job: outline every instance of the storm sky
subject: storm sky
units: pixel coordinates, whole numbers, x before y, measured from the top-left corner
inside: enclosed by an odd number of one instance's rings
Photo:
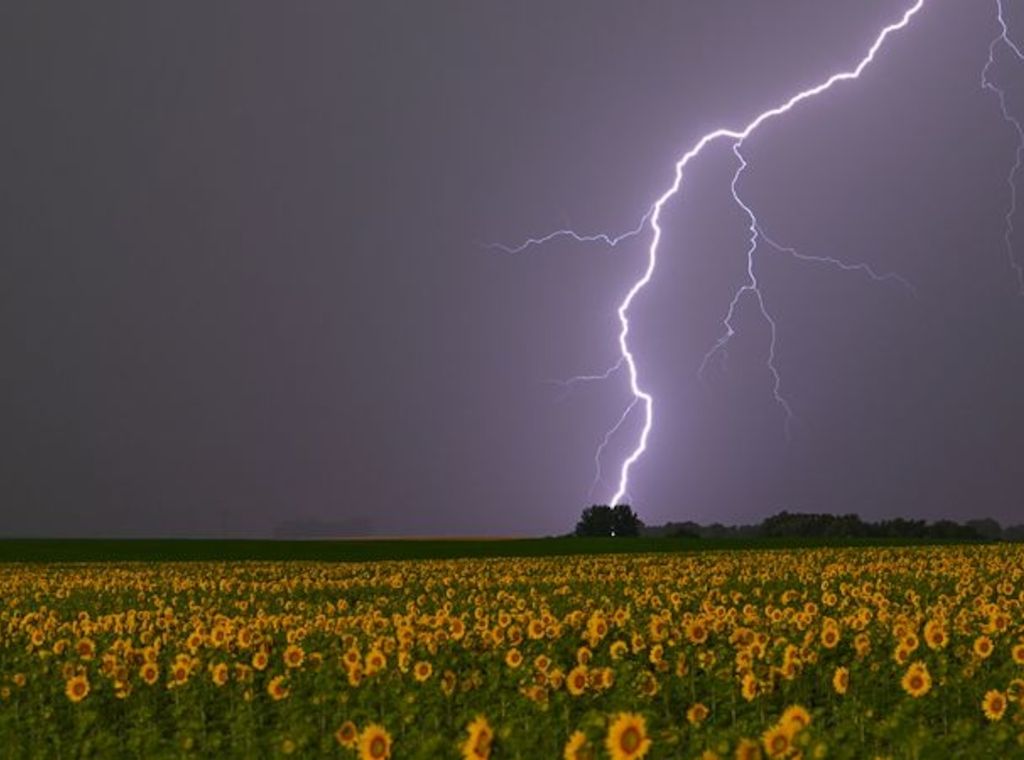
[[[605,371],[617,358],[615,307],[645,266],[647,234],[614,248],[559,240],[512,256],[492,248],[569,226],[586,233],[627,231],[671,182],[674,161],[702,135],[720,126],[735,127],[861,59],[882,26],[897,20],[912,1],[730,0],[723,2],[376,2],[5,3],[0,11],[0,535],[268,535],[284,520],[323,521],[343,532],[446,535],[544,534],[570,531],[582,507],[611,497],[617,467],[636,440],[640,417],[630,418],[603,453],[604,480],[591,495],[595,449],[631,399],[624,374],[568,390],[553,380]],[[864,75],[767,124],[747,142],[741,192],[771,237],[806,254],[860,262],[910,280],[919,292],[760,248],[755,263],[767,305],[778,322],[777,368],[796,419],[789,442],[766,364],[769,334],[750,298],[741,303],[727,357],[696,375],[746,268],[747,219],[728,194],[735,161],[725,142],[704,152],[665,211],[658,269],[633,306],[632,347],[656,406],[649,450],[633,469],[629,500],[649,524],[673,520],[753,522],[781,509],[1024,523],[1024,304],[1002,240],[1016,138],[980,78],[997,27],[994,1],[928,0],[909,28],[894,35]],[[1011,112],[1024,116],[1024,64],[1000,50],[991,77],[1005,87]],[[1024,2],[1007,0],[1010,30],[1024,41]],[[1024,212],[1014,247],[1024,259]]]

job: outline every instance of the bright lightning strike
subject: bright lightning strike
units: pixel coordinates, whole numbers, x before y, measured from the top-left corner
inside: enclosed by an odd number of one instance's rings
[[[652,235],[643,272],[630,288],[616,310],[620,326],[618,341],[621,359],[625,364],[633,400],[615,425],[604,437],[595,456],[597,469],[595,485],[601,480],[600,457],[612,436],[624,423],[636,406],[643,405],[644,423],[636,445],[621,464],[617,488],[608,503],[613,505],[621,503],[628,491],[630,471],[646,450],[653,422],[654,397],[640,386],[638,366],[629,344],[630,329],[629,312],[634,300],[653,278],[663,231],[660,222],[665,205],[681,190],[686,168],[709,145],[723,139],[731,141],[731,146],[740,163],[731,183],[733,198],[749,219],[748,280],[735,294],[724,323],[727,330],[709,354],[723,348],[735,330],[730,323],[738,300],[747,292],[755,297],[762,316],[771,327],[768,367],[773,377],[773,396],[786,413],[787,427],[793,416],[790,406],[781,393],[781,378],[775,366],[776,326],[759,288],[753,263],[759,237],[764,238],[768,244],[803,259],[827,262],[845,269],[858,269],[880,280],[866,265],[845,265],[837,260],[803,256],[774,244],[762,235],[755,213],[741,199],[736,189],[738,179],[747,165],[741,152],[744,141],[768,120],[787,113],[803,101],[816,97],[841,82],[858,79],[866,67],[871,64],[890,35],[907,27],[926,1],[916,0],[899,19],[881,30],[865,55],[853,69],[833,74],[816,86],[798,92],[780,105],[761,113],[740,129],[719,128],[703,136],[675,162],[673,181],[633,229],[614,237],[605,234],[581,235],[571,230],[559,230],[541,238],[531,238],[515,248],[497,244],[491,246],[509,253],[519,253],[530,247],[565,237],[580,242],[601,242],[611,246],[640,234],[649,223]],[[1004,33],[1001,38],[1009,42],[1003,24]]]
[[[982,71],[981,81],[982,87],[996,95],[1003,119],[1016,132],[1017,140],[1013,163],[1007,178],[1010,199],[1007,211],[1004,217],[1004,241],[1009,263],[1017,275],[1019,293],[1024,297],[1024,265],[1016,258],[1013,248],[1014,225],[1013,221],[1017,205],[1017,193],[1016,176],[1020,170],[1024,159],[1024,128],[1019,120],[1010,113],[1007,105],[1005,91],[990,78],[990,71],[995,65],[996,48],[1001,45],[1015,56],[1019,61],[1024,62],[1024,51],[1010,38],[1008,27],[1005,20],[1002,0],[996,0],[997,16],[999,31],[989,45],[987,61]]]

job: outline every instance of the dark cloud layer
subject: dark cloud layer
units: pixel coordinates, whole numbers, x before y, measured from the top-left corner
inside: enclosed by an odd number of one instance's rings
[[[353,526],[381,533],[529,533],[566,530],[589,499],[594,449],[629,399],[622,377],[565,393],[549,380],[602,370],[616,360],[614,306],[643,266],[642,241],[615,249],[559,242],[512,257],[482,247],[572,225],[586,231],[627,230],[670,181],[673,158],[712,127],[737,124],[861,57],[880,27],[898,17],[909,2],[490,3],[486,2],[6,4],[0,12],[0,167],[0,341],[0,534],[270,534],[277,525]],[[750,521],[781,508],[912,516],[1024,520],[1024,300],[1016,295],[1001,236],[1014,138],[979,79],[995,27],[994,4],[930,0],[910,29],[897,35],[865,76],[767,126],[747,144],[743,191],[771,236],[804,252],[862,261],[913,280],[920,294],[763,250],[757,266],[779,328],[778,367],[798,421],[788,445],[764,363],[768,335],[748,302],[726,362],[695,376],[744,267],[745,220],[727,195],[732,158],[725,148],[707,151],[667,211],[657,278],[636,303],[634,343],[645,383],[658,399],[650,451],[635,468],[632,499],[647,520]],[[1003,57],[995,70],[1016,113],[1024,113],[1024,69]],[[608,449],[604,468],[613,470],[636,432],[627,426]],[[1010,19],[1024,36],[1024,13]]]

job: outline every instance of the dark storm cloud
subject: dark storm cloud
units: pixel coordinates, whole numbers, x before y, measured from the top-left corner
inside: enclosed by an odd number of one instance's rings
[[[736,2],[719,3],[450,3],[7,4],[0,12],[0,167],[0,328],[4,349],[0,381],[0,534],[269,534],[277,524],[357,525],[379,533],[529,533],[566,530],[587,500],[594,448],[630,399],[622,378],[564,393],[548,379],[602,370],[616,360],[614,307],[643,264],[643,242],[614,249],[558,243],[513,257],[482,248],[481,241],[511,242],[569,224],[586,231],[627,230],[669,182],[672,161],[708,129],[737,124],[861,57],[880,27],[898,17],[909,2]],[[709,150],[664,215],[665,235],[656,279],[636,303],[634,343],[644,380],[658,401],[650,451],[634,469],[633,501],[646,519],[751,520],[779,508],[1021,520],[1024,454],[1024,302],[1016,296],[1001,237],[1014,139],[979,77],[996,24],[991,4],[930,0],[912,27],[895,38],[864,77],[767,126],[748,143],[743,189],[771,236],[806,253],[863,261],[913,280],[921,296],[764,250],[758,267],[779,325],[778,367],[799,423],[787,445],[765,367],[766,333],[753,308],[742,308],[728,362],[695,377],[743,269],[746,221],[729,201],[730,153]],[[996,72],[1016,113],[1024,113],[1024,78],[1013,60],[1000,60]],[[636,432],[627,426],[609,449],[604,469],[613,470]]]

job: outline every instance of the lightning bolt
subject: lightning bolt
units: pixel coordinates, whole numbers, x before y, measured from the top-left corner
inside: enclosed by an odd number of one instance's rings
[[[762,227],[758,226],[757,231],[759,239],[778,252],[786,254],[801,261],[823,263],[845,272],[860,272],[875,282],[882,283],[889,281],[897,284],[908,291],[914,298],[918,297],[918,291],[916,286],[906,278],[898,274],[890,272],[880,274],[867,264],[861,263],[849,263],[833,257],[819,256],[804,254],[791,247],[785,246],[775,241],[765,233]]]
[[[490,243],[485,247],[502,251],[508,254],[519,254],[531,247],[542,246],[547,243],[560,238],[568,238],[579,243],[588,243],[599,242],[613,248],[622,242],[638,235],[642,232],[654,209],[649,209],[640,220],[636,227],[616,235],[602,233],[587,235],[582,235],[570,229],[563,229],[552,232],[540,238],[529,238],[517,246],[509,246],[499,243]]]
[[[858,271],[877,282],[894,281],[917,297],[916,287],[905,278],[895,273],[878,274],[869,265],[862,263],[850,264],[834,257],[806,255],[774,241],[764,233],[751,207],[741,198],[738,188],[739,181],[748,164],[741,151],[742,143],[741,139],[733,145],[733,152],[739,162],[730,184],[731,195],[736,204],[746,215],[749,221],[748,247],[746,252],[747,266],[747,280],[735,291],[722,323],[725,330],[704,356],[699,366],[698,376],[703,377],[708,364],[714,356],[721,355],[724,360],[728,343],[736,333],[733,323],[737,309],[744,295],[749,294],[753,297],[762,318],[769,327],[770,336],[767,366],[772,379],[772,394],[775,402],[784,412],[786,437],[790,438],[795,417],[791,405],[781,393],[782,382],[781,375],[776,365],[776,349],[778,341],[777,323],[769,311],[755,271],[755,255],[761,240],[780,253],[785,253],[801,261],[823,263],[845,272]]]
[[[1024,128],[1019,120],[1010,113],[1007,105],[1005,91],[990,78],[990,71],[995,65],[996,48],[1001,45],[1015,56],[1019,61],[1024,62],[1024,51],[1010,38],[1007,24],[1005,20],[1002,0],[996,0],[997,18],[999,31],[988,47],[988,58],[982,71],[981,80],[982,88],[993,93],[997,99],[1003,119],[1014,131],[1017,137],[1014,160],[1007,178],[1009,189],[1009,204],[1004,219],[1004,242],[1010,265],[1016,273],[1020,295],[1024,297],[1024,265],[1015,257],[1012,241],[1014,234],[1013,219],[1016,213],[1017,201],[1016,175],[1020,171],[1024,154]]]
[[[747,263],[747,280],[735,292],[723,322],[725,331],[703,358],[697,373],[702,376],[709,360],[716,354],[721,352],[723,356],[729,341],[735,334],[733,322],[738,305],[745,294],[750,293],[754,298],[762,317],[768,325],[770,330],[769,351],[767,366],[772,379],[772,394],[775,401],[785,414],[785,428],[787,439],[791,434],[791,429],[794,418],[792,407],[781,393],[782,380],[776,365],[777,324],[768,309],[755,272],[755,254],[758,246],[759,226],[754,212],[741,198],[736,187],[742,174],[748,165],[741,152],[742,140],[737,140],[732,149],[739,162],[730,184],[731,196],[749,219],[749,237],[746,255]]]
[[[594,455],[595,476],[588,494],[591,499],[599,484],[603,483],[602,464],[602,454],[612,438],[625,422],[639,401],[639,398],[634,397],[628,405],[614,426],[606,432]]]
[[[579,375],[560,380],[553,380],[547,381],[551,384],[562,388],[565,392],[559,396],[559,400],[564,399],[573,386],[582,383],[605,381],[622,369],[625,362],[624,358],[620,357],[615,363],[602,373],[589,375]]]
[[[858,270],[876,280],[893,279],[906,282],[895,275],[878,275],[867,265],[851,265],[832,258],[807,256],[774,243],[764,235],[753,211],[741,198],[737,186],[747,163],[742,154],[743,143],[765,122],[789,112],[802,102],[816,97],[842,82],[856,80],[873,61],[891,35],[907,27],[924,5],[926,0],[915,0],[898,20],[882,28],[867,51],[854,68],[833,74],[818,84],[797,93],[777,106],[762,112],[741,128],[718,128],[704,135],[675,162],[673,181],[648,210],[635,228],[616,236],[605,234],[581,235],[571,230],[559,230],[540,238],[530,238],[515,248],[493,243],[491,247],[510,253],[518,253],[560,238],[568,238],[580,243],[599,242],[614,247],[624,240],[640,235],[648,225],[651,232],[644,271],[628,290],[616,310],[619,323],[618,343],[621,360],[605,377],[625,365],[633,399],[616,423],[604,436],[595,455],[596,474],[594,487],[601,482],[601,455],[611,439],[638,405],[642,407],[644,423],[635,446],[620,465],[618,485],[608,504],[620,504],[628,492],[631,469],[646,451],[653,423],[654,399],[641,385],[637,361],[630,347],[630,309],[635,299],[653,278],[662,236],[661,216],[666,204],[680,192],[688,165],[713,143],[729,141],[739,163],[730,185],[733,199],[748,218],[747,279],[735,293],[723,323],[726,330],[705,357],[702,367],[712,355],[723,350],[736,330],[731,323],[740,300],[748,294],[755,299],[762,317],[770,327],[770,336],[768,367],[773,379],[772,394],[786,416],[787,433],[793,417],[792,408],[781,392],[782,380],[776,366],[777,327],[758,283],[754,262],[759,240],[763,240],[771,247],[802,260],[827,263],[844,270]],[[584,376],[575,380],[596,379],[604,376]],[[1009,42],[1004,23],[1002,39]]]

